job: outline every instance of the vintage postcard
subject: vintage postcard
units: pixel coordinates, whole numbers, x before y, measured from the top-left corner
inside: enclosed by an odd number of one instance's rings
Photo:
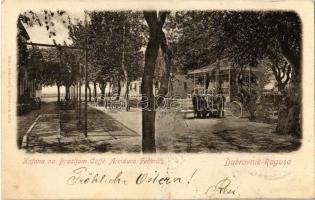
[[[315,197],[314,160],[314,4],[310,1],[164,1],[38,0],[2,0],[1,40],[2,92],[1,104],[2,160],[2,193],[4,199],[200,199],[295,198],[310,199]]]

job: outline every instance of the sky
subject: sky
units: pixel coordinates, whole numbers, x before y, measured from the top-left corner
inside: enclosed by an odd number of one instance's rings
[[[64,15],[60,17],[56,15],[55,16],[52,20],[55,24],[54,29],[56,34],[57,35],[49,39],[49,34],[45,27],[46,26],[39,26],[36,22],[33,27],[31,27],[25,24],[24,25],[30,37],[30,42],[36,43],[40,43],[53,44],[53,39],[55,39],[58,44],[61,43],[61,45],[64,41],[68,44],[72,43],[71,39],[69,39],[68,30],[66,26],[62,23],[62,20],[67,20],[68,15],[70,17],[72,21],[80,20],[84,20],[84,12],[76,12],[66,11],[66,15]],[[37,13],[39,17],[43,21],[44,16],[43,12],[39,12]]]

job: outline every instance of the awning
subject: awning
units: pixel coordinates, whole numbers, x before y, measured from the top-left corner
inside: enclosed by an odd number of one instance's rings
[[[201,74],[203,75],[204,74],[214,71],[214,70],[219,69],[223,72],[226,71],[228,72],[229,68],[234,69],[234,68],[229,66],[229,63],[223,62],[220,66],[218,69],[217,63],[211,64],[212,65],[207,65],[198,69],[192,70],[188,70],[188,75]],[[257,72],[258,70],[257,68],[253,68],[253,67],[246,66],[245,68],[244,66],[244,71],[248,71],[251,70],[253,72]]]
[[[207,65],[209,66],[205,66],[201,68],[193,70],[189,70],[187,74],[189,75],[192,74],[206,73],[210,72],[214,70],[215,66],[211,65]]]

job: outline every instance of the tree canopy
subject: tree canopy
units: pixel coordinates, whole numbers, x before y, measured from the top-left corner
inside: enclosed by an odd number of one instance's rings
[[[177,50],[177,54],[182,66],[190,69],[199,67],[213,62],[217,59],[228,58],[235,63],[241,66],[247,65],[256,66],[260,59],[269,58],[274,59],[279,58],[279,54],[293,64],[298,65],[296,62],[300,59],[301,39],[301,23],[297,14],[293,12],[262,12],[246,11],[242,12],[232,11],[205,11],[201,12],[187,11],[176,13],[178,24],[182,35],[179,40]]]

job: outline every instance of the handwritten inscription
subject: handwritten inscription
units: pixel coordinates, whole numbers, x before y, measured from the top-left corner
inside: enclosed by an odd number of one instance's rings
[[[147,173],[142,173],[138,176],[136,180],[136,184],[140,184],[149,183],[155,184],[156,183],[160,185],[165,184],[178,183],[182,183],[182,178],[180,177],[171,177],[166,175],[166,176],[161,175],[156,171],[155,170],[155,174],[151,175]]]
[[[232,187],[231,182],[232,182],[230,178],[228,177],[226,177],[215,184],[208,187],[205,193],[206,196],[212,197],[217,194],[222,195],[226,194],[231,195],[236,195],[236,189]]]
[[[67,185],[89,185],[93,184],[105,185],[103,184],[112,185],[132,185],[145,186],[154,185],[158,186],[167,185],[191,185],[195,191],[210,198],[219,196],[230,197],[239,196],[238,188],[236,184],[231,182],[233,182],[231,177],[226,177],[213,184],[214,181],[210,179],[206,181],[206,187],[203,183],[203,187],[198,186],[198,179],[195,178],[197,173],[200,179],[200,174],[197,169],[188,174],[183,175],[174,173],[169,173],[169,171],[149,170],[142,170],[130,176],[128,172],[118,169],[113,172],[111,168],[101,167],[99,169],[91,168],[88,165],[106,166],[105,165],[113,166],[126,165],[138,165],[159,164],[163,165],[165,162],[159,158],[143,157],[140,159],[125,159],[98,157],[93,157],[89,159],[79,158],[67,159],[62,157],[58,160],[54,160],[38,159],[25,157],[21,164],[33,166],[36,165],[42,165],[46,164],[59,166],[70,165],[78,166],[71,171],[69,176],[65,177],[65,181]],[[267,160],[243,161],[237,160],[234,162],[227,158],[225,165],[235,165],[239,163],[243,163],[256,165],[265,161],[272,165],[270,160],[266,159]]]
[[[167,173],[162,173],[158,171],[150,172],[141,172],[137,174],[132,178],[127,180],[124,172],[119,170],[115,173],[109,172],[105,170],[96,172],[88,169],[87,167],[83,166],[84,167],[79,167],[73,170],[71,175],[66,179],[66,183],[69,185],[99,184],[125,185],[129,184],[142,185],[149,185],[147,184],[156,185],[183,184],[190,184],[198,170],[195,169],[191,176],[185,177],[173,175],[172,176]],[[227,178],[222,179],[216,183],[207,187],[206,191],[203,193],[208,197],[212,197],[216,195],[229,195],[233,196],[235,195],[239,195],[237,191],[237,187],[232,185],[232,181],[229,177],[225,177]]]
[[[151,165],[152,167],[156,165],[163,165],[167,164],[164,160],[158,157],[144,156],[136,159],[132,158],[124,158],[114,157],[110,158],[106,157],[93,157],[88,159],[82,158],[70,158],[62,157],[58,159],[48,159],[25,157],[22,161],[22,165],[35,166],[45,165],[56,166],[75,166],[75,169],[71,170],[69,175],[64,178],[66,185],[88,185],[92,184],[123,185],[137,185],[137,187],[143,186],[145,187],[150,185],[154,186],[171,185],[182,185],[186,188],[188,186],[197,193],[204,195],[208,198],[215,197],[221,197],[233,198],[240,195],[239,189],[237,183],[233,181],[235,177],[226,177],[216,180],[211,179],[203,180],[201,185],[199,179],[203,177],[197,169],[195,169],[190,173],[184,175],[177,170],[171,169],[171,174],[168,167],[167,170],[160,170],[148,168],[142,169],[137,172],[133,171],[132,176],[128,171],[124,171],[123,168],[119,169],[120,165],[136,166],[145,165]],[[264,166],[268,167],[287,166],[291,165],[291,160],[254,157],[250,159],[226,158],[223,164],[225,166],[237,166],[241,165],[252,166]],[[279,175],[276,173],[269,174],[249,173],[252,176],[262,177],[267,180],[276,180],[288,175],[287,174]],[[92,166],[100,166],[97,170]],[[199,178],[195,178],[196,173]],[[115,171],[111,170],[115,167]],[[104,166],[110,166],[108,168]]]
[[[87,167],[80,167],[74,170],[73,169],[73,173],[67,180],[67,184],[71,185],[80,184],[92,184],[96,183],[101,184],[126,184],[127,182],[126,180],[122,178],[123,173],[124,172],[120,171],[116,174],[115,174],[96,173],[89,171]]]
[[[72,171],[72,175],[67,179],[67,184],[69,185],[82,184],[96,184],[94,183],[101,184],[127,184],[127,180],[126,180],[122,177],[124,172],[120,171],[118,173],[114,174],[97,173],[90,171],[89,171],[87,167],[79,167]],[[158,185],[176,183],[182,184],[182,177],[171,177],[167,175],[162,175],[156,171],[152,174],[146,173],[140,173],[135,180],[135,183],[139,185],[142,184],[149,184],[147,183],[156,184],[160,184]]]

